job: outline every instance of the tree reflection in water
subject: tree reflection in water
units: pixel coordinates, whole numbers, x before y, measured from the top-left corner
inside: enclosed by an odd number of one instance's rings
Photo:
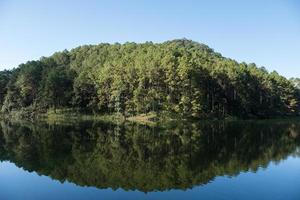
[[[34,171],[41,175],[45,175],[62,182],[69,181],[81,186],[93,186],[99,188],[110,188],[115,189],[122,188],[126,190],[137,190],[145,192],[156,191],[163,191],[171,189],[186,189],[212,181],[216,176],[235,176],[244,171],[256,172],[261,167],[267,167],[271,161],[278,162],[290,155],[299,155],[300,131],[300,123],[284,121],[246,122],[202,122],[201,124],[183,123],[174,124],[163,127],[148,127],[143,125],[131,124],[120,125],[96,122],[83,122],[64,124],[31,123],[2,121],[0,132],[0,157],[2,161],[7,160],[12,162],[28,171]]]

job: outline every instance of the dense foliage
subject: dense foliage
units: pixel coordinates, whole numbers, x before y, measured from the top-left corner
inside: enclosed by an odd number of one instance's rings
[[[40,175],[46,175],[62,182],[67,181],[83,186],[94,186],[100,188],[122,188],[128,190],[138,190],[146,192],[153,191],[160,191],[172,189],[185,189],[212,181],[216,176],[235,176],[242,172],[250,171],[254,172],[268,166],[270,162],[277,163],[291,155],[299,156],[300,134],[300,125],[298,121],[291,122],[290,120],[283,122],[225,122],[193,124],[182,123],[173,125],[167,128],[150,128],[145,126],[130,124],[125,126],[92,122],[85,122],[70,124],[52,124],[38,123],[34,124],[24,123],[0,122],[0,161],[7,160],[28,171],[35,171]]]
[[[77,108],[96,113],[121,113],[126,116],[131,116],[151,112],[176,114],[182,117],[224,117],[228,115],[242,117],[266,117],[299,114],[299,93],[296,87],[296,80],[288,80],[276,72],[268,73],[265,68],[259,68],[254,64],[239,63],[231,59],[225,58],[205,45],[184,39],[170,41],[159,44],[149,42],[142,44],[133,43],[88,45],[57,53],[49,57],[44,57],[37,61],[28,62],[11,71],[0,71],[0,102],[3,112],[9,113],[15,110],[45,111],[51,108]]]

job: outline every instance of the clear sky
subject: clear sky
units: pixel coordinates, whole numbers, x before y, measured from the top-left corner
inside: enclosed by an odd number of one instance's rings
[[[300,78],[300,0],[253,0],[249,1],[237,0],[119,0],[26,0],[0,0],[0,69],[11,69],[21,63],[29,60],[38,59],[42,56],[48,56],[55,52],[85,44],[95,44],[103,42],[110,42],[110,43],[131,41],[138,42],[150,41],[159,42],[167,40],[185,38],[206,44],[224,56],[249,63],[253,62],[260,66],[264,66],[270,71],[275,70],[288,77],[296,76]]]

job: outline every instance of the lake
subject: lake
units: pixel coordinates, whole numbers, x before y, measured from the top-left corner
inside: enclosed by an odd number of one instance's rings
[[[73,200],[90,199],[182,199],[251,200],[255,199],[272,200],[300,200],[300,120],[270,120],[266,121],[210,122],[192,123],[184,122],[152,127],[132,123],[120,124],[86,121],[40,123],[1,121],[0,133],[0,200],[43,199],[69,199]]]

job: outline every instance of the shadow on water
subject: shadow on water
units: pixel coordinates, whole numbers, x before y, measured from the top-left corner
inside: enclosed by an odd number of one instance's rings
[[[69,181],[81,186],[93,186],[99,188],[106,188],[130,190],[137,190],[145,192],[178,189],[184,190],[213,181],[216,176],[235,176],[242,172],[250,171],[255,172],[260,168],[266,168],[271,161],[277,163],[291,155],[299,156],[300,132],[300,122],[277,121],[263,122],[219,122],[195,124],[181,123],[162,128],[132,124],[120,125],[96,122],[79,122],[75,124],[48,124],[43,122],[32,124],[31,123],[2,121],[0,131],[0,161],[10,161],[30,172],[34,171],[41,175],[45,175],[62,182]]]

